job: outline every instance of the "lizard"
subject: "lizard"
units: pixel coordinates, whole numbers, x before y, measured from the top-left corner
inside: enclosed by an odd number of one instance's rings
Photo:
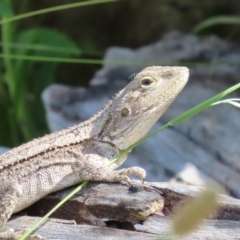
[[[146,174],[145,170],[139,167],[133,167],[116,170],[127,158],[127,154],[109,167],[107,165],[110,160],[139,140],[147,133],[181,91],[187,82],[189,77],[189,70],[185,67],[151,66],[144,69],[135,75],[131,82],[123,89],[100,111],[87,121],[66,129],[33,140],[9,151],[0,156],[0,228],[5,224],[12,214],[17,212],[31,205],[38,200],[51,193],[82,182],[85,180],[94,181],[119,182],[130,185],[129,175],[133,174],[140,178],[144,181]],[[17,233],[9,230],[0,234],[0,239],[5,239],[11,235],[12,239],[17,239]]]

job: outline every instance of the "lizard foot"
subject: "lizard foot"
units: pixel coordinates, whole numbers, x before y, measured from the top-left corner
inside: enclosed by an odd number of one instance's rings
[[[15,232],[13,228],[12,230],[11,228],[7,230],[8,231],[2,232],[0,234],[0,240],[17,240],[25,233],[27,229]],[[43,238],[39,235],[30,235],[30,236],[25,239],[27,240],[43,240]]]
[[[115,171],[116,175],[115,177],[119,179],[120,181],[125,182],[129,187],[130,185],[130,181],[128,176],[132,174],[141,178],[142,182],[143,183],[144,183],[146,175],[146,171],[143,169],[139,167],[129,167],[131,168],[127,168]]]

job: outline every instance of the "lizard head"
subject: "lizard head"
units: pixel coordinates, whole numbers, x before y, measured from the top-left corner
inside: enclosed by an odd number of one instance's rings
[[[95,125],[97,129],[93,132],[97,133],[99,139],[113,144],[121,150],[124,150],[142,138],[150,129],[161,116],[187,83],[189,75],[189,70],[185,67],[166,67],[154,66],[152,67],[148,67],[144,69],[134,77],[134,78],[124,89],[120,91],[101,113]]]

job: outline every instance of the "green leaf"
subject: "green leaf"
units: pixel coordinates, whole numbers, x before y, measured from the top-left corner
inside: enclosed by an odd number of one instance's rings
[[[55,56],[53,57],[60,56],[65,57],[73,54],[77,55],[81,53],[81,52],[77,45],[65,34],[58,31],[46,28],[36,28],[22,32],[19,35],[17,44],[22,47],[16,50],[17,53],[26,55],[27,52],[31,51],[33,56]]]
[[[193,30],[194,33],[198,33],[202,30],[209,27],[220,24],[240,24],[240,17],[238,16],[219,16],[217,17],[213,17],[206,20],[205,20],[196,26]]]
[[[68,56],[72,54],[79,54],[80,50],[79,49],[74,42],[69,39],[66,35],[57,31],[46,28],[35,28],[27,31],[22,31],[17,37],[16,43],[11,43],[11,46],[15,46],[15,53],[24,56],[28,55],[31,56],[45,56],[64,57]],[[19,58],[15,63],[15,74],[18,78],[17,84],[19,89],[23,89],[25,84],[24,83],[27,78],[27,73],[31,72],[34,64],[32,61],[25,61]],[[23,92],[23,90],[20,91]]]
[[[14,14],[11,8],[4,3],[0,1],[0,16],[3,17],[10,17],[14,15]]]
[[[15,53],[24,56],[28,55],[31,56],[45,56],[64,57],[69,56],[73,54],[79,54],[80,50],[79,49],[74,42],[69,39],[66,35],[57,31],[46,28],[35,28],[26,31],[22,31],[17,37],[16,43],[11,43],[11,45],[15,47]],[[36,72],[32,70],[34,66],[34,62],[30,61],[25,61],[21,59],[17,59],[15,67],[15,74],[18,78],[17,84],[22,93],[24,92],[23,87],[24,89],[26,79],[29,72]],[[49,65],[51,64],[55,65],[54,61],[53,63],[45,63]],[[34,76],[31,77],[35,80]],[[44,75],[49,74],[48,72]],[[50,81],[53,82],[53,79]],[[51,76],[53,75],[51,72]]]
[[[39,64],[37,68],[35,68],[35,62],[19,59],[16,60],[15,71],[17,78],[18,76],[17,87],[21,93],[24,98],[29,97],[29,109],[32,110],[33,105],[38,108],[37,112],[32,111],[32,117],[37,117],[30,122],[34,122],[32,129],[32,131],[37,135],[39,129],[45,129],[45,125],[44,112],[40,99],[40,95],[44,88],[45,88],[54,81],[55,74],[56,68],[58,63],[54,62],[43,63]],[[11,46],[14,47],[15,53],[19,54],[23,56],[29,55],[30,56],[38,56],[42,57],[45,56],[58,58],[61,57],[67,57],[75,54],[75,55],[80,53],[80,51],[76,44],[71,40],[64,34],[58,31],[46,28],[34,28],[34,29],[23,31],[19,34],[16,40],[16,43],[11,43]],[[32,81],[27,83],[28,75],[30,71],[32,73],[31,77]],[[27,90],[31,89],[31,94],[27,94]],[[38,128],[34,127],[34,126],[38,126]]]

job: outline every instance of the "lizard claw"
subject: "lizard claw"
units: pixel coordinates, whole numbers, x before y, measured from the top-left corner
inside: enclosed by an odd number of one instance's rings
[[[120,176],[122,177],[121,181],[125,183],[128,187],[131,186],[129,177],[127,176]]]
[[[128,177],[128,176],[132,174],[137,176],[141,178],[142,182],[142,184],[144,183],[146,175],[146,171],[143,169],[139,167],[129,167],[131,168],[122,169],[118,171],[117,170],[118,179],[119,177],[120,181],[122,181],[126,182],[129,187],[130,185],[130,181]]]

